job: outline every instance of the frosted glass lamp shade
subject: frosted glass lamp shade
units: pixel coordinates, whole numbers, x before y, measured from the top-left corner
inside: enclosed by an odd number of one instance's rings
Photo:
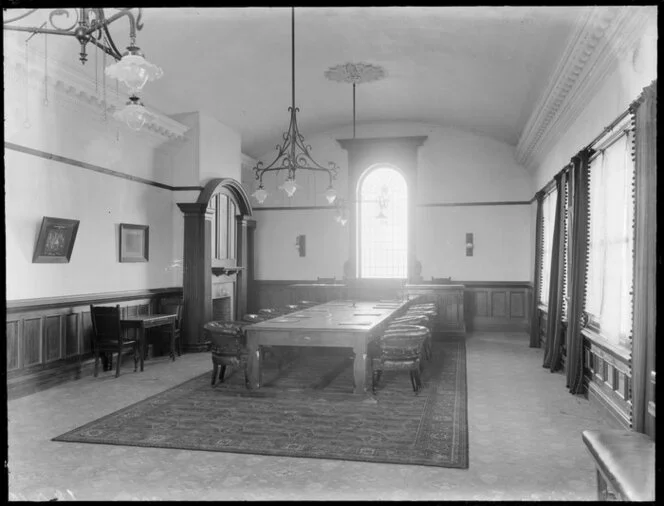
[[[335,200],[337,196],[337,193],[335,189],[331,186],[324,192],[324,194],[329,204],[332,204]]]
[[[114,113],[115,118],[126,123],[132,130],[139,131],[143,127],[145,123],[153,117],[153,114],[146,109],[137,97],[131,97],[124,108]]]
[[[131,93],[139,93],[147,82],[155,80],[162,77],[163,73],[162,69],[146,60],[139,51],[132,51],[129,47],[130,51],[124,54],[121,60],[108,66],[105,70],[106,75],[122,82],[128,87]]]
[[[288,197],[292,197],[299,186],[300,185],[297,185],[294,179],[290,178],[289,177],[279,188],[284,190],[288,196]]]
[[[251,195],[256,199],[259,204],[263,204],[266,199],[268,195],[267,190],[266,192],[262,186],[261,186]]]

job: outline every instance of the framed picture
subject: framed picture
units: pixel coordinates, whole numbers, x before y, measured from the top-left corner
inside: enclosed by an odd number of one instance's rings
[[[42,222],[33,256],[32,263],[69,263],[80,221],[78,220],[64,219],[44,216]]]
[[[120,248],[120,262],[147,262],[149,258],[149,226],[128,224],[120,223],[120,238],[119,242]]]

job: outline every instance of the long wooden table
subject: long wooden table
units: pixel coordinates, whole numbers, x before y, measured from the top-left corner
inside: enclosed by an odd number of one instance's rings
[[[262,355],[260,346],[348,347],[354,351],[354,394],[365,393],[367,385],[367,374],[371,369],[367,349],[368,343],[379,334],[390,318],[401,311],[408,301],[358,301],[336,300],[300,311],[245,327],[248,351],[248,373],[251,388],[261,388]]]

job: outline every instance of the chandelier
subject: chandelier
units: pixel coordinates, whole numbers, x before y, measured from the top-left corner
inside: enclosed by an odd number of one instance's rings
[[[60,8],[50,11],[47,21],[38,26],[23,26],[18,23],[43,9],[33,9],[3,21],[3,30],[30,32],[34,34],[61,35],[75,37],[80,45],[79,59],[83,65],[87,60],[87,45],[92,44],[117,61],[105,69],[106,75],[121,82],[128,88],[130,96],[125,108],[115,113],[116,118],[126,122],[129,127],[138,131],[152,115],[145,108],[137,95],[141,92],[146,83],[160,78],[163,74],[160,68],[146,60],[136,43],[136,32],[142,29],[142,9],[138,7],[136,16],[131,8],[114,9],[119,11],[107,17],[103,8],[92,8],[64,9]],[[123,53],[119,51],[108,29],[109,25],[122,18],[128,18],[130,44]]]
[[[335,201],[337,193],[333,186],[333,180],[336,179],[339,168],[334,162],[329,162],[327,168],[320,165],[312,159],[310,154],[311,146],[304,144],[304,137],[299,131],[296,114],[299,110],[295,105],[295,36],[294,7],[292,7],[292,104],[288,109],[290,113],[290,121],[288,131],[283,134],[283,143],[276,146],[278,156],[268,165],[263,168],[263,162],[258,161],[254,168],[255,176],[259,183],[258,189],[252,194],[261,205],[269,195],[263,186],[263,175],[267,172],[274,171],[287,170],[287,179],[279,188],[285,191],[288,197],[292,197],[299,186],[295,180],[297,170],[325,171],[329,177],[329,184],[324,194],[327,200],[331,204]]]

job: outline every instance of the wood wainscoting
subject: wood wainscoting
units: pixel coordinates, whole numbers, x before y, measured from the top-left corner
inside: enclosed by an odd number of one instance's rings
[[[530,312],[532,292],[532,284],[528,282],[510,282],[454,281],[465,285],[465,296],[466,326],[469,331],[521,331],[530,332]]]
[[[632,425],[632,412],[631,385],[632,379],[630,355],[630,351],[613,345],[601,336],[587,328],[582,331],[584,355],[584,384],[589,402],[594,404],[607,415],[606,419],[616,428],[630,430]]]
[[[68,380],[80,378],[83,372],[92,373],[91,363],[92,351],[92,327],[89,305],[110,305],[119,304],[123,315],[151,314],[156,313],[157,303],[161,297],[182,295],[182,288],[169,288],[73,296],[7,301],[6,318],[7,384],[8,399],[19,397],[54,386]]]
[[[464,308],[466,328],[469,331],[530,331],[530,303],[532,295],[532,284],[528,282],[455,281],[454,284],[464,285]],[[250,310],[254,312],[261,308],[278,307],[290,303],[297,303],[298,295],[290,285],[311,284],[312,299],[318,302],[324,302],[337,298],[339,294],[329,290],[318,289],[314,285],[318,282],[307,280],[255,280],[254,285],[256,305]],[[399,283],[389,286],[385,293],[373,294],[377,297],[386,299],[396,297],[404,285]],[[348,295],[353,292],[351,286]]]
[[[631,384],[632,380],[630,350],[613,345],[599,334],[590,329],[582,329],[583,343],[584,392],[590,402],[603,412],[607,421],[615,428],[620,429],[630,430],[632,422]],[[543,353],[546,348],[548,315],[546,306],[540,306],[537,311],[538,325],[540,337],[540,345]],[[562,363],[564,372],[566,357],[565,337],[562,346]],[[567,332],[567,325],[563,323],[564,332]]]

